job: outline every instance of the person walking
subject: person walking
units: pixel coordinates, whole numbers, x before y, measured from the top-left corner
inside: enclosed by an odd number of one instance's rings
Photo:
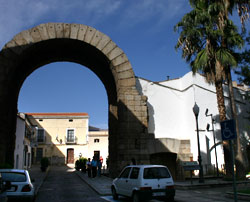
[[[98,171],[97,169],[98,177],[102,177],[101,176],[102,162],[100,158],[98,161],[98,166],[97,164],[98,169],[97,167]]]
[[[95,156],[94,156],[91,162],[92,173],[92,177],[95,178],[97,174],[97,161]]]
[[[90,158],[88,158],[87,165],[88,178],[89,177],[91,177],[91,163]]]
[[[136,165],[136,161],[135,158],[132,158],[131,160],[131,164],[129,165]]]

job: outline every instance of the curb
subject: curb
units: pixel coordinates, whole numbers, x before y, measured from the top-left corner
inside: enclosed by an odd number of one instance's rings
[[[93,187],[89,182],[88,184],[88,181],[84,179],[81,175],[81,174],[78,173],[81,171],[76,171],[75,173],[79,176],[81,180],[82,180],[93,190],[100,195],[101,195],[103,194],[99,193],[99,191]]]
[[[105,193],[101,190],[99,189],[101,188],[97,188],[94,184],[88,182],[90,181],[87,180],[82,176],[80,171],[77,171],[75,172],[80,178],[81,179],[93,190],[97,193],[102,196],[110,196],[111,195],[111,191],[110,193]]]
[[[250,201],[250,194],[237,193],[237,198],[241,200]],[[227,198],[234,198],[234,193],[232,192],[227,192],[226,195]]]
[[[211,183],[205,184],[207,183],[201,184],[181,184],[175,183],[175,188],[181,190],[190,190],[200,188],[218,187],[225,186],[231,186],[234,184],[231,182],[220,182],[216,183]],[[249,184],[250,182],[242,181],[244,182],[237,182],[237,185],[242,184]]]
[[[47,177],[48,173],[50,170],[50,165],[46,170],[45,176],[41,182],[42,183],[38,184],[35,190],[35,196],[37,196],[37,194],[40,188],[43,184],[45,180]]]

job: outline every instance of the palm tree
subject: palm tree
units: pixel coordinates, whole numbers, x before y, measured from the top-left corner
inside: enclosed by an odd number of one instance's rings
[[[217,1],[197,0],[190,0],[190,4],[193,9],[190,13],[186,14],[179,23],[175,26],[175,31],[181,29],[180,35],[175,49],[182,49],[182,57],[186,59],[186,61],[190,63],[193,73],[200,71],[204,73],[208,82],[215,83],[220,121],[226,120],[226,113],[224,99],[223,88],[222,86],[223,82],[226,78],[226,67],[230,66],[234,66],[238,65],[234,56],[233,48],[242,46],[243,41],[232,21],[228,19],[224,25],[223,30],[219,29],[220,18],[217,16],[220,16],[221,9],[215,2]],[[225,142],[224,146],[224,155],[227,174],[231,176],[230,169],[230,155],[228,146]],[[223,46],[225,39],[229,45],[227,47]]]
[[[229,16],[229,14],[232,15],[234,9],[237,8],[238,12],[238,14],[241,20],[243,33],[245,32],[245,21],[249,18],[250,8],[250,0],[218,0],[213,2],[214,5],[219,8],[218,19],[218,27],[224,35],[222,39],[222,47],[226,48],[230,47],[231,43],[227,39],[227,31],[226,26],[228,22]],[[236,131],[238,135],[237,134],[236,147],[237,151],[236,158],[236,169],[238,177],[243,178],[245,178],[245,169],[242,151],[240,135],[239,131],[239,127],[237,115],[236,105],[234,99],[234,95],[232,82],[231,71],[231,65],[227,65],[226,67],[225,65],[225,71],[228,83],[229,89],[230,100],[231,108],[231,112],[232,116],[236,122]]]
[[[249,85],[250,87],[250,49],[246,49],[244,52],[239,54],[240,65],[239,67],[240,71],[236,71],[236,74],[240,75],[240,76],[239,80],[247,85]],[[250,46],[250,31],[247,38],[246,36],[246,41],[249,46]]]

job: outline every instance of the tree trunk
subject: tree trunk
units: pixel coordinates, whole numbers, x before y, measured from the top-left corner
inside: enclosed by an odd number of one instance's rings
[[[244,164],[243,153],[242,155],[241,145],[241,141],[239,128],[239,124],[237,114],[236,105],[234,97],[231,74],[230,69],[227,69],[227,76],[229,89],[230,103],[231,113],[232,117],[235,121],[236,125],[236,130],[237,138],[234,142],[234,146],[236,154],[235,162],[236,166],[236,175],[238,178],[245,179],[245,176],[246,168]]]
[[[215,81],[216,92],[217,98],[217,102],[218,106],[219,114],[220,121],[225,121],[226,119],[226,112],[224,98],[224,93],[223,89],[222,80],[217,80],[219,81]],[[232,178],[231,160],[230,151],[228,141],[223,141],[224,158],[225,164],[226,176],[230,178],[231,176]]]

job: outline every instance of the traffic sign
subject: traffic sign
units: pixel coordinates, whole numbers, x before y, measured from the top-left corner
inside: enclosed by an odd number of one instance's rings
[[[236,139],[237,135],[236,132],[235,121],[232,119],[230,120],[223,121],[219,124],[221,124],[221,128],[222,140],[229,140]]]
[[[200,167],[197,161],[184,161],[183,163],[182,161],[183,168],[185,171],[200,170]]]

